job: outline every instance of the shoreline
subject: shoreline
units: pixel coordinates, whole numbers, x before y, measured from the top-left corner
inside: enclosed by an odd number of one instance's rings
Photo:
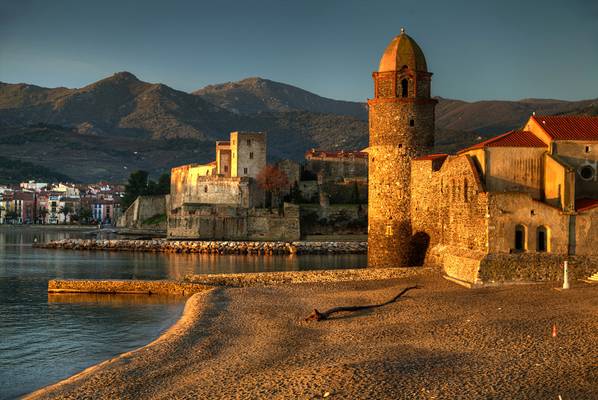
[[[549,284],[517,286],[472,291],[450,283],[433,270],[418,269],[415,274],[395,279],[334,282],[311,282],[270,286],[218,287],[195,294],[187,300],[181,318],[159,337],[146,345],[90,367],[72,376],[26,395],[26,399],[67,397],[136,398],[171,398],[183,395],[194,398],[230,398],[235,396],[255,398],[322,398],[325,392],[345,398],[411,398],[423,395],[428,398],[458,397],[479,398],[492,394],[496,397],[556,398],[558,393],[570,398],[589,398],[598,391],[582,372],[591,366],[591,359],[578,356],[590,353],[596,336],[595,323],[590,312],[596,304],[591,297],[596,287],[581,285],[566,292],[555,292]],[[340,305],[381,303],[404,286],[421,283],[424,289],[415,291],[394,304],[371,311],[342,315],[323,322],[303,322],[312,307],[324,309]],[[560,324],[558,339],[550,336],[552,320]],[[469,373],[472,384],[463,383],[463,373]],[[556,350],[562,347],[576,351],[563,353]],[[527,323],[513,325],[514,318]],[[497,381],[501,391],[496,392]]]
[[[62,380],[40,388],[22,397],[22,399],[34,399],[39,398],[53,391],[70,384],[74,383],[78,380],[100,369],[131,357],[143,350],[175,338],[177,336],[184,336],[187,332],[193,328],[194,322],[200,319],[202,311],[201,304],[210,293],[217,288],[212,288],[199,292],[195,293],[186,299],[184,308],[179,319],[155,339],[145,345],[113,357],[93,365]]]

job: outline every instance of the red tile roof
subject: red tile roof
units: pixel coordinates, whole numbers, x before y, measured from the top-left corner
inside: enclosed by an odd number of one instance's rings
[[[444,158],[448,157],[448,154],[430,154],[432,155],[428,155],[415,158],[414,160],[429,160],[433,161],[441,159],[446,159]]]
[[[593,208],[598,207],[598,199],[592,199],[585,198],[581,199],[577,199],[575,203],[575,209],[578,211],[585,211]]]
[[[553,140],[583,140],[598,141],[598,117],[586,116],[540,116],[536,115],[531,117],[540,125]]]
[[[458,153],[461,153],[476,149],[479,149],[487,147],[547,147],[547,145],[530,131],[513,130],[482,142],[476,144],[468,148],[462,150]]]

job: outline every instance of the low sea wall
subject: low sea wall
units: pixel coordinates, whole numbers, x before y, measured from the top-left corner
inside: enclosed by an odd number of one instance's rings
[[[277,254],[365,254],[367,250],[367,242],[317,242],[307,241],[285,242],[229,241],[173,241],[156,239],[152,240],[123,240],[79,239],[65,239],[46,243],[39,243],[35,247],[54,249],[86,250],[123,251],[150,252],[186,253],[229,254],[262,254],[266,255]]]
[[[263,272],[245,273],[223,274],[203,274],[187,275],[184,280],[189,283],[213,286],[258,286],[284,284],[309,283],[334,282],[380,280],[402,278],[418,275],[427,272],[432,272],[434,269],[427,267],[405,267],[401,268],[370,268],[348,269],[320,270],[296,271]]]
[[[206,285],[184,282],[165,280],[155,280],[151,281],[139,280],[83,280],[75,279],[71,280],[56,279],[48,281],[48,293],[86,293],[109,294],[132,294],[181,295],[185,296],[211,289],[211,287]]]

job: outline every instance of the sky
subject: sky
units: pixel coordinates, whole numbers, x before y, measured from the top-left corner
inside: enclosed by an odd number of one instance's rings
[[[0,81],[14,83],[25,82],[47,87],[81,87],[119,71],[130,71],[143,81],[160,82],[187,93],[208,85],[257,76],[294,85],[326,97],[363,102],[373,94],[372,72],[376,69],[384,49],[403,26],[425,52],[429,70],[433,72],[432,95],[471,101],[489,99],[555,98],[569,100],[598,98],[598,1],[594,0],[409,1],[399,0],[200,0],[193,1],[67,0],[38,1],[24,0],[0,0]]]

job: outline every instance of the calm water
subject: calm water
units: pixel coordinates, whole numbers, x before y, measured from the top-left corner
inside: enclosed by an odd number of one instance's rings
[[[158,336],[178,319],[183,308],[183,299],[156,296],[64,295],[47,295],[47,283],[50,278],[160,279],[167,278],[180,278],[189,273],[212,273],[358,267],[366,264],[366,257],[362,255],[330,256],[326,255],[284,256],[231,256],[134,253],[85,252],[33,249],[31,245],[35,236],[43,241],[72,237],[90,237],[81,232],[51,232],[22,228],[8,230],[4,226],[0,230],[0,399],[14,398],[69,376],[103,360],[144,345]]]

